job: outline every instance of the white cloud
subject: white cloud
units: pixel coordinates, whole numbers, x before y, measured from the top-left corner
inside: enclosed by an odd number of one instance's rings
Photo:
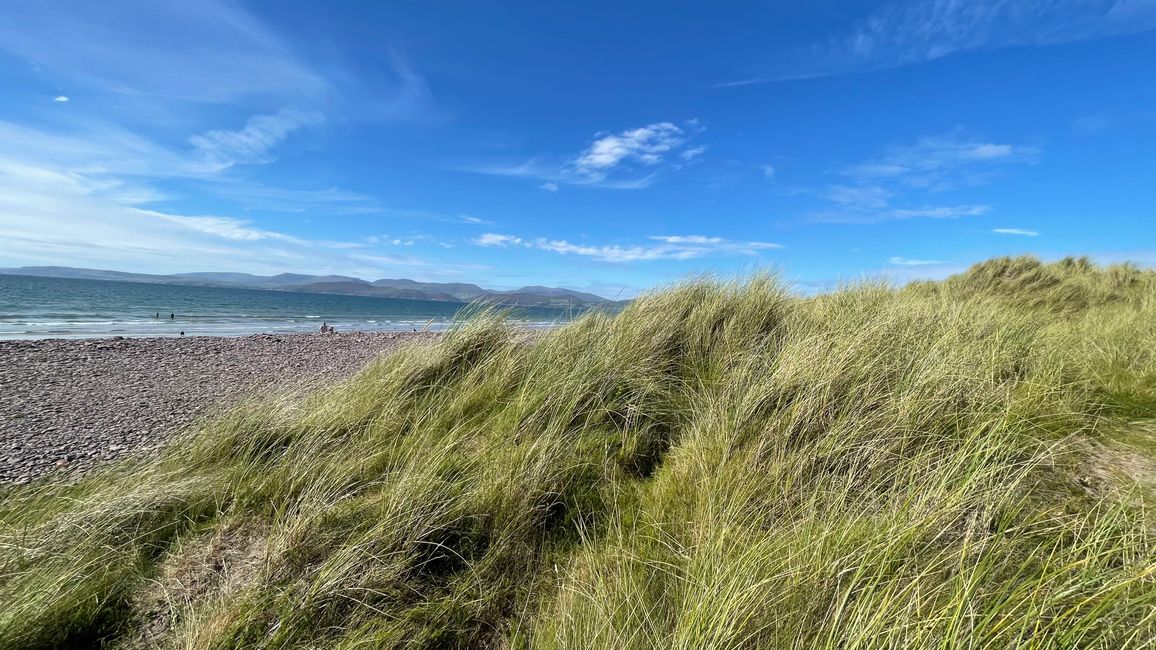
[[[141,214],[178,224],[191,230],[228,240],[243,241],[275,240],[300,245],[308,245],[309,241],[281,233],[252,227],[251,222],[232,218],[209,216],[186,216],[167,214],[159,212],[142,210]]]
[[[561,239],[527,239],[517,236],[488,233],[472,241],[477,245],[505,247],[518,246],[553,252],[565,255],[576,255],[606,262],[626,262],[670,259],[681,260],[714,255],[742,255],[753,256],[765,251],[782,248],[780,244],[757,241],[735,241],[722,238],[697,235],[669,236],[652,236],[647,239],[660,243],[643,245],[595,245],[577,244]]]
[[[580,172],[592,173],[613,168],[625,161],[636,161],[646,165],[655,165],[662,161],[664,155],[681,145],[684,141],[683,130],[670,122],[662,122],[624,131],[619,134],[604,135],[595,140],[577,159],[575,165]]]
[[[904,266],[921,266],[940,265],[946,262],[935,260],[930,260],[912,259],[894,256],[889,259],[889,263],[893,265]]]
[[[163,179],[189,173],[184,159],[115,128],[75,138],[49,134],[0,122],[0,139],[7,144],[0,154],[0,266],[59,264],[159,273],[210,270],[232,270],[258,273],[303,272],[369,276],[392,273],[421,264],[422,274],[428,277],[459,277],[464,265],[453,262],[427,266],[428,261],[394,257],[390,265],[351,255],[366,243],[312,239],[254,225],[252,221],[225,215],[187,215],[175,210],[141,207],[165,198],[143,182],[150,172]],[[322,191],[320,200],[342,193]]]
[[[245,220],[221,216],[189,216],[119,204],[112,198],[86,192],[65,179],[55,188],[45,178],[34,187],[8,169],[0,169],[0,266],[59,264],[154,273],[227,270],[266,274],[293,272],[379,277],[401,273],[429,277],[461,277],[468,269],[460,263],[401,256],[377,256],[357,250],[365,247],[361,243],[309,239],[259,227]]]
[[[65,133],[48,131],[0,120],[0,141],[5,142],[0,154],[8,164],[39,168],[43,171],[75,177],[112,176],[171,176],[184,173],[187,163],[181,156],[155,144],[151,141],[116,125],[100,121],[85,120],[78,123],[72,131]]]
[[[275,32],[233,0],[217,0],[90,3],[64,0],[13,6],[0,23],[0,57],[25,62],[45,79],[82,98],[85,112],[68,111],[19,124],[0,120],[0,257],[9,264],[80,264],[147,271],[220,270],[332,272],[354,275],[378,272],[339,251],[352,251],[369,244],[318,240],[299,235],[309,226],[281,226],[270,217],[236,218],[263,212],[293,212],[302,216],[280,222],[298,224],[323,215],[385,211],[374,198],[333,187],[280,188],[263,185],[257,171],[238,166],[270,162],[297,132],[323,121],[324,113],[358,121],[390,119],[428,99],[428,89],[396,51],[371,81],[326,60],[323,73],[300,58]],[[187,207],[190,197],[215,199],[213,208]],[[222,115],[242,115],[239,121],[221,123]],[[462,266],[451,262],[437,267],[449,272]],[[62,94],[52,99],[63,107],[69,96]]]
[[[706,151],[706,146],[687,147],[692,137],[703,130],[697,120],[688,120],[681,126],[668,122],[658,122],[617,133],[599,132],[590,144],[578,154],[567,159],[551,161],[542,157],[534,157],[517,164],[506,164],[457,167],[461,171],[499,176],[531,178],[544,182],[538,187],[547,191],[556,191],[561,184],[587,186],[612,189],[639,189],[648,187],[662,174],[679,170]]]
[[[958,206],[942,206],[915,208],[905,208],[895,209],[883,214],[893,219],[929,218],[934,219],[955,219],[965,217],[981,216],[988,213],[991,209],[991,205],[962,205]]]
[[[914,2],[888,2],[868,17],[843,44],[855,62],[874,66],[916,63],[936,59],[959,51],[996,48],[1017,45],[1045,45],[1148,30],[1156,26],[1156,6],[1145,0],[922,0]]]
[[[1156,3],[1146,0],[893,0],[882,4],[847,32],[786,56],[780,56],[768,74],[719,85],[730,86],[823,76],[889,68],[932,61],[958,52],[996,49],[1014,46],[1042,46],[1146,31],[1156,28]]]
[[[327,254],[331,242],[312,241],[252,226],[249,222],[225,217],[180,215],[122,204],[117,196],[105,195],[71,177],[39,174],[30,177],[27,171],[13,166],[0,167],[0,258],[4,265],[46,264],[109,267],[150,272],[227,269],[257,272],[281,272],[288,266],[303,270],[311,268],[348,269],[348,262]]]
[[[706,151],[707,147],[705,146],[697,146],[681,151],[679,157],[686,161],[690,161],[702,155]]]
[[[495,246],[500,247],[523,244],[523,240],[519,237],[508,235],[492,233],[486,233],[472,240],[474,243],[481,246]]]
[[[1040,233],[1037,231],[1018,228],[996,228],[991,231],[996,234],[1021,236],[1032,237],[1037,237]]]
[[[764,178],[768,180],[775,180],[776,176],[776,170],[774,166],[770,164],[762,164],[758,166],[762,172]]]
[[[709,237],[697,235],[690,235],[688,236],[651,236],[650,239],[671,244],[697,244],[704,245],[719,244],[725,241],[719,237]]]
[[[647,261],[661,259],[686,259],[698,256],[687,249],[659,246],[627,246],[607,245],[595,246],[574,244],[564,240],[539,240],[533,245],[537,248],[566,255],[570,254],[589,257],[600,261],[613,262]]]
[[[200,193],[213,195],[230,201],[242,208],[279,212],[308,212],[320,214],[377,212],[381,209],[371,197],[333,187],[322,189],[295,189],[272,187],[248,180],[235,174],[223,175],[222,170],[206,164],[203,158],[195,159],[187,153],[169,150],[137,134],[103,121],[84,118],[75,123],[74,130],[67,133],[51,132],[0,120],[0,140],[6,144],[0,155],[0,165],[24,168],[26,177],[66,178],[86,192],[99,193],[106,197],[117,196],[122,203],[141,204],[167,198],[149,185],[149,181],[177,179]]]
[[[463,214],[457,216],[456,219],[452,219],[449,221],[455,221],[461,223],[476,225],[492,225],[494,222],[472,215]]]
[[[195,155],[208,170],[219,171],[237,164],[259,164],[271,161],[271,150],[293,132],[303,127],[321,122],[323,117],[317,112],[301,112],[289,109],[284,109],[273,115],[258,115],[250,118],[242,129],[236,131],[216,130],[193,136],[189,140],[193,146]]]

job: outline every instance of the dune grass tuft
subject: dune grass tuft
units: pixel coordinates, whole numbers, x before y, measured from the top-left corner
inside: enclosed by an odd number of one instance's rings
[[[1152,518],[1127,475],[1104,471],[1102,447],[1152,461],[1156,448],[1143,445],[1156,415],[1156,289],[1151,272],[1071,260],[1049,265],[1022,258],[990,261],[948,281],[899,289],[868,283],[810,299],[792,296],[771,276],[728,282],[697,280],[638,299],[616,316],[594,313],[533,338],[491,312],[476,314],[432,345],[415,345],[373,363],[347,382],[300,399],[273,398],[244,405],[198,427],[156,459],[120,463],[71,484],[49,482],[7,488],[0,503],[0,647],[667,648],[1144,648],[1156,640],[1156,543]]]

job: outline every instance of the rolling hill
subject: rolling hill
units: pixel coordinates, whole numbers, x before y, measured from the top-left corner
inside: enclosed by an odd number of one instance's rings
[[[13,268],[0,268],[0,274],[73,279],[114,281],[174,285],[244,288],[438,301],[461,302],[483,301],[501,305],[528,306],[582,307],[609,304],[615,302],[593,294],[562,288],[531,286],[506,291],[486,289],[474,284],[421,282],[408,279],[380,279],[372,282],[355,277],[336,275],[313,275],[286,273],[270,276],[225,272],[203,272],[163,275],[134,273],[106,270],[53,266],[26,266]]]

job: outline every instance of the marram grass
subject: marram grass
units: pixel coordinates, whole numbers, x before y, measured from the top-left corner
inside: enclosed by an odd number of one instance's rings
[[[161,459],[123,463],[71,484],[49,482],[7,489],[0,504],[0,647],[257,648],[1147,648],[1156,641],[1156,541],[1141,477],[1105,464],[1122,457],[1141,469],[1156,460],[1156,285],[1150,272],[1072,260],[993,260],[949,281],[900,289],[864,284],[810,299],[792,296],[771,277],[734,282],[694,281],[638,300],[616,317],[597,313],[529,340],[494,313],[476,316],[433,345],[411,347],[370,365],[352,380],[305,398],[256,401],[214,419],[170,446]]]

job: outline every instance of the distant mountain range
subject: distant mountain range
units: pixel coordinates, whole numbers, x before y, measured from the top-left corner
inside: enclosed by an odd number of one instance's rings
[[[320,293],[457,302],[485,301],[503,305],[568,307],[611,306],[617,303],[596,295],[567,289],[538,286],[529,286],[510,291],[487,290],[473,284],[459,283],[430,283],[404,279],[382,279],[370,282],[359,278],[333,275],[321,276],[285,273],[272,276],[261,276],[244,273],[208,272],[159,275],[79,268],[48,266],[26,266],[15,268],[0,268],[0,274],[44,277],[194,286],[264,289],[311,293]]]

